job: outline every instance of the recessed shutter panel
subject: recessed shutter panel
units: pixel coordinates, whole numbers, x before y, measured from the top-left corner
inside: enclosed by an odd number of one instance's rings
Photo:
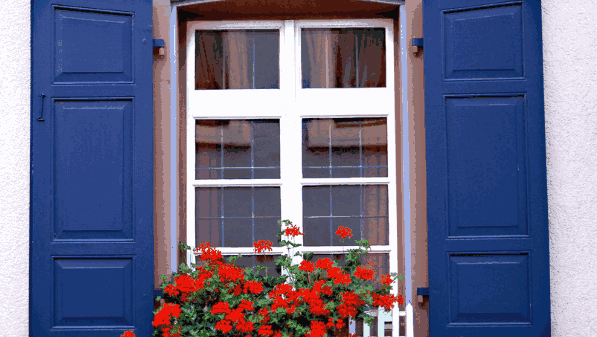
[[[30,336],[114,337],[133,329],[139,337],[152,334],[153,286],[153,171],[152,0],[37,0],[32,2],[31,190]]]
[[[550,336],[550,306],[549,265],[542,60],[541,15],[540,1],[452,0],[429,1],[424,0],[425,97],[428,222],[430,336]]]

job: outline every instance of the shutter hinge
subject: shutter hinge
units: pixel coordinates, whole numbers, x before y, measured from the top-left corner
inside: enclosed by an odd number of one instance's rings
[[[424,297],[428,297],[426,298],[429,299],[429,287],[418,287],[417,290],[417,296],[419,304],[424,302]]]
[[[156,48],[157,50],[157,55],[160,57],[164,57],[165,55],[165,43],[164,39],[153,39],[153,43],[154,55],[156,54]]]
[[[423,50],[424,44],[424,38],[413,38],[412,41],[412,51],[414,54],[418,54],[419,52]]]

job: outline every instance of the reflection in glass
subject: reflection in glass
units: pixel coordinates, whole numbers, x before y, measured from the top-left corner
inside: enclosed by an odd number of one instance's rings
[[[301,52],[302,88],[352,88],[375,87],[386,87],[385,29],[380,28],[303,28],[301,32]]]
[[[388,189],[386,185],[344,185],[332,186],[303,186],[303,226],[305,234],[303,238],[304,246],[328,246],[357,245],[355,241],[364,238],[372,245],[389,245],[389,232]],[[339,236],[335,234],[339,226],[351,228],[353,236],[345,239],[343,244]]]
[[[196,49],[195,70],[195,89],[279,89],[279,30],[197,30],[195,34]]]
[[[303,157],[303,178],[369,177],[388,177],[387,148],[387,120],[383,118],[346,118],[344,119],[303,119],[303,145],[302,149]]]
[[[196,240],[197,246],[204,242],[210,242],[213,247],[253,247],[253,242],[260,240],[268,240],[274,243],[274,246],[279,246],[276,234],[281,230],[278,222],[281,216],[280,187],[197,187],[195,191],[195,212]]]
[[[279,120],[196,120],[196,148],[195,179],[280,179],[280,131]]]

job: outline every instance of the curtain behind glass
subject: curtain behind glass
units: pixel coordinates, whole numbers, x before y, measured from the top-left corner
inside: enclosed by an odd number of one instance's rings
[[[253,66],[251,58],[252,59],[253,52],[249,53],[249,50],[252,46],[251,32],[243,31],[228,31],[224,36],[224,46],[226,54],[226,89],[236,89],[253,88],[253,83],[252,79],[253,71]],[[251,47],[247,46],[251,43]]]
[[[196,45],[195,72],[195,89],[224,89],[224,78],[223,74],[224,64],[224,56],[222,32],[214,31],[196,31],[195,37]]]
[[[279,30],[257,30],[203,31],[197,30],[195,36],[196,41],[195,78],[195,89],[279,89]]]
[[[301,32],[302,82],[302,88],[343,88],[366,87],[386,87],[385,50],[385,30],[381,28],[367,29],[351,29],[304,28]]]

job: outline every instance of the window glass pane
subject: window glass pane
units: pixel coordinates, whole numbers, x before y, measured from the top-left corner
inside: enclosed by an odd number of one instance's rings
[[[261,240],[268,240],[273,243],[273,246],[279,247],[277,234],[281,231],[281,227],[277,224],[281,217],[270,218],[263,217],[259,218],[254,218],[254,242]]]
[[[195,36],[196,50],[195,69],[195,89],[279,89],[279,30],[197,30]]]
[[[304,246],[326,246],[330,245],[332,233],[331,228],[332,227],[330,217],[321,218],[309,217],[305,217],[303,221],[304,234],[303,243]]]
[[[261,187],[254,189],[254,213],[256,217],[262,217],[273,216],[280,217],[281,213],[280,188],[276,187]]]
[[[195,179],[261,179],[268,178],[277,180],[280,176],[280,129],[279,120],[196,120],[196,150]]]
[[[360,240],[362,239],[361,235],[362,219],[357,216],[353,217],[332,217],[332,246],[357,246],[356,240]],[[344,243],[342,242],[342,238],[334,233],[341,226],[351,229],[352,237],[348,237],[344,239]]]
[[[388,217],[370,218],[365,217],[362,219],[363,223],[363,237],[368,240],[370,245],[389,245],[389,222]]]
[[[389,254],[385,253],[369,253],[365,255],[362,255],[360,259],[361,267],[365,267],[374,271],[373,281],[369,281],[366,283],[372,285],[378,290],[381,286],[381,276],[384,275],[389,274]],[[311,261],[314,263],[319,259],[328,258],[336,262],[340,266],[346,266],[345,254],[314,254]]]
[[[387,118],[346,118],[344,119],[303,119],[303,177],[308,178],[374,177],[388,177],[387,150]]]
[[[330,204],[331,191],[330,186],[312,186],[308,187],[303,187],[303,212],[304,216],[327,216],[331,215]]]
[[[361,186],[344,186],[331,186],[332,202],[332,214],[335,216],[357,216],[361,214],[360,206],[362,205],[361,200]]]
[[[222,215],[225,217],[243,217],[250,218],[253,212],[252,197],[252,187],[232,187],[230,188],[223,188],[221,193],[223,193],[222,202]]]
[[[279,246],[276,235],[281,230],[279,225],[281,204],[280,203],[280,187],[199,187],[195,189],[196,206],[195,215],[196,245],[205,242],[210,242],[213,247],[253,247],[253,242],[260,240],[270,240],[274,246]]]
[[[272,255],[244,256],[239,258],[235,261],[235,266],[246,268],[244,269],[252,268],[258,265],[266,267],[266,269],[259,272],[259,275],[264,276],[271,276],[275,277],[279,276],[278,269],[275,264],[275,260],[279,258],[280,255]],[[225,259],[227,260],[232,256],[225,256]]]
[[[387,185],[346,185],[332,186],[303,186],[303,210],[304,246],[331,246],[356,245],[356,240],[367,239],[371,245],[389,245],[388,189]],[[340,226],[351,228],[353,236],[342,241],[335,233]]]
[[[301,33],[301,52],[302,88],[352,88],[375,87],[386,87],[386,79],[385,30],[381,28],[302,28]]]

